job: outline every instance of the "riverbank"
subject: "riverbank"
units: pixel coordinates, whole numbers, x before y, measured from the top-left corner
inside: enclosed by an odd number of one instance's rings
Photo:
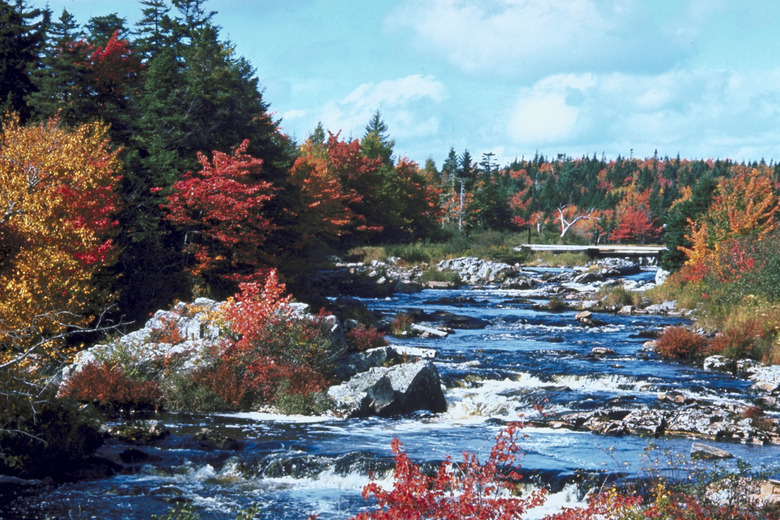
[[[78,498],[115,512],[118,518],[141,518],[165,509],[171,502],[184,501],[219,518],[232,518],[229,508],[261,499],[270,511],[262,518],[299,518],[315,511],[327,518],[344,517],[339,511],[364,508],[360,493],[370,471],[391,479],[392,459],[389,449],[393,437],[401,439],[413,459],[430,465],[465,449],[480,453],[503,425],[522,417],[530,438],[523,440],[523,474],[574,499],[589,486],[577,475],[588,475],[603,483],[641,476],[648,438],[688,457],[696,441],[726,451],[736,459],[770,464],[779,457],[770,441],[760,447],[749,437],[703,436],[674,426],[682,412],[724,415],[723,424],[754,425],[776,417],[770,403],[760,406],[764,415],[740,418],[741,411],[760,404],[750,381],[727,370],[707,372],[696,363],[664,360],[645,344],[667,327],[689,323],[687,318],[670,303],[656,307],[639,300],[631,313],[605,298],[608,289],[635,287],[649,291],[655,284],[655,272],[632,269],[621,274],[619,266],[556,270],[498,265],[477,260],[461,260],[456,276],[485,272],[483,283],[435,288],[406,273],[426,270],[376,264],[335,266],[336,278],[364,277],[383,290],[392,278],[404,290],[357,297],[331,292],[342,326],[356,315],[370,316],[377,328],[390,332],[403,321],[390,339],[395,355],[382,348],[361,353],[380,369],[393,357],[435,367],[447,410],[394,413],[381,397],[383,370],[376,370],[371,413],[284,416],[267,409],[247,414],[147,412],[156,423],[146,423],[132,419],[110,421],[101,455],[121,466],[114,474],[98,480],[81,480],[72,485],[36,488],[47,497],[40,510],[61,511]],[[637,417],[654,418],[668,425],[663,431],[640,428]],[[184,330],[209,332],[203,321],[191,318]],[[162,435],[146,438],[136,427],[148,426]],[[15,508],[36,508],[18,493]],[[96,496],[108,492],[118,505],[107,505]],[[133,504],[133,516],[119,511],[120,504]],[[587,320],[580,314],[586,306],[591,314]],[[615,466],[614,457],[631,466]]]

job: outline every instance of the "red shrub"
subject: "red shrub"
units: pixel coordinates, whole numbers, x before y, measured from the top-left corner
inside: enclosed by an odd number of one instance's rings
[[[60,392],[61,396],[85,402],[92,402],[100,405],[119,408],[155,408],[159,403],[162,396],[157,383],[153,381],[141,381],[130,379],[122,370],[115,366],[110,366],[101,362],[90,362],[81,370],[72,376],[64,385]]]
[[[242,377],[238,375],[233,367],[224,363],[218,363],[217,365],[195,371],[192,375],[192,379],[196,384],[201,385],[209,389],[226,404],[236,409],[241,409],[250,401],[249,390],[242,382]]]
[[[362,324],[351,329],[345,334],[347,343],[350,350],[363,351],[369,349],[388,345],[383,333],[377,331],[373,326],[366,326]]]
[[[376,498],[378,509],[370,512],[359,513],[353,520],[450,519],[470,518],[479,520],[520,518],[525,511],[544,502],[546,494],[544,490],[535,490],[525,497],[511,495],[516,482],[521,476],[516,472],[519,448],[517,442],[520,425],[514,424],[499,433],[488,460],[482,465],[475,454],[464,452],[463,462],[455,465],[450,459],[443,463],[435,476],[425,475],[419,466],[409,460],[399,441],[394,439],[392,446],[395,457],[395,472],[393,489],[387,492],[374,482],[368,484],[363,491],[364,499],[371,495]]]
[[[666,328],[659,338],[657,344],[658,352],[664,357],[668,357],[682,359],[693,359],[701,357],[707,353],[710,342],[706,337],[693,331],[686,327],[679,326]]]
[[[229,367],[239,377],[244,394],[241,398],[254,402],[269,403],[273,401],[280,383],[286,382],[286,393],[308,395],[323,390],[327,385],[326,377],[332,341],[325,329],[324,314],[312,317],[297,316],[288,310],[289,296],[283,296],[286,286],[278,282],[275,271],[271,271],[262,289],[256,284],[241,284],[242,293],[227,305],[223,312],[236,338],[227,345],[221,355],[222,363]]]
[[[759,359],[763,356],[762,346],[769,337],[773,336],[767,325],[766,320],[756,316],[743,318],[737,323],[731,324],[719,332],[712,341],[712,351],[736,359],[742,359],[746,358]]]
[[[159,319],[162,323],[161,327],[152,329],[150,337],[150,341],[156,343],[164,343],[174,345],[181,343],[185,340],[181,335],[178,326],[178,320],[168,316],[163,316]]]

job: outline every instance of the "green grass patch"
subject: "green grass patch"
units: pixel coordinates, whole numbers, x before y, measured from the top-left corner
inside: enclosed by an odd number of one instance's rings
[[[422,241],[409,244],[390,244],[378,246],[367,246],[354,248],[348,251],[346,258],[356,261],[369,262],[373,260],[384,261],[391,257],[401,258],[407,265],[434,264],[447,259],[470,256],[512,264],[525,262],[528,257],[528,253],[524,251],[516,251],[515,248],[524,242],[528,238],[522,233],[505,233],[493,231],[481,231],[468,234],[453,234],[445,241]]]
[[[583,266],[592,260],[586,253],[572,253],[568,252],[562,253],[555,253],[546,251],[530,253],[527,264],[537,266],[562,267],[566,267]]]

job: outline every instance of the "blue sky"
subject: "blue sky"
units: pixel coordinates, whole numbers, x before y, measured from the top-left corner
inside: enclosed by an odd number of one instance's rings
[[[651,157],[657,149],[660,156],[744,160],[780,160],[780,2],[771,0],[355,0],[209,0],[204,7],[218,12],[213,20],[256,69],[266,98],[286,132],[302,142],[321,120],[326,129],[359,138],[374,111],[380,110],[396,143],[395,153],[423,163],[430,156],[440,165],[451,147],[478,158],[485,152],[494,152],[501,165],[516,157],[531,157],[537,152],[547,154]],[[91,16],[117,12],[132,24],[139,16],[140,4],[129,1],[116,5],[100,0],[48,0],[57,17],[64,6],[83,24]]]

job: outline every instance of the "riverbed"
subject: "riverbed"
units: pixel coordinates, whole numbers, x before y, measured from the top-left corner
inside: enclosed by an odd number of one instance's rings
[[[528,437],[522,440],[524,479],[551,488],[550,507],[575,504],[591,486],[645,476],[649,470],[680,473],[679,456],[689,454],[692,438],[652,439],[634,435],[615,437],[538,425],[541,414],[554,415],[618,405],[630,408],[652,406],[661,394],[676,391],[692,398],[750,403],[749,381],[723,373],[707,372],[690,364],[663,360],[642,348],[649,331],[687,322],[677,316],[596,314],[602,325],[585,328],[574,319],[576,312],[540,310],[532,291],[462,288],[424,291],[362,301],[372,309],[389,316],[415,309],[430,313],[441,311],[483,319],[487,326],[456,330],[446,338],[394,338],[390,343],[434,349],[449,409],[441,414],[423,412],[396,418],[343,419],[334,417],[294,417],[256,413],[211,415],[165,414],[156,415],[173,433],[153,446],[136,446],[150,458],[125,464],[125,470],[111,478],[60,485],[42,485],[16,488],[14,494],[1,497],[1,519],[65,518],[80,519],[144,519],[163,514],[177,503],[191,504],[204,519],[234,519],[237,510],[253,505],[258,507],[257,519],[300,519],[316,513],[323,519],[343,519],[371,505],[360,494],[370,475],[389,485],[392,481],[391,440],[398,438],[413,460],[434,465],[450,454],[457,460],[464,449],[487,455],[497,433],[508,421],[527,421],[535,423],[524,430]],[[710,442],[757,467],[780,468],[780,447]],[[194,440],[193,434],[206,427],[239,441],[239,449],[214,449]],[[129,447],[111,440],[101,450],[101,454],[116,458]],[[611,356],[592,356],[594,346],[613,349]],[[543,510],[530,516],[542,517]]]

